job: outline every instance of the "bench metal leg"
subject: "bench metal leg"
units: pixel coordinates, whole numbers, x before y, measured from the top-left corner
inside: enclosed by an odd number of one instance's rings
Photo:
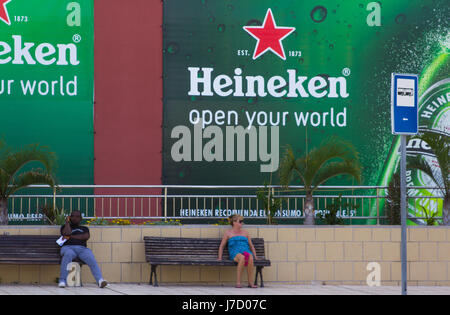
[[[260,276],[260,283],[261,281],[260,287],[264,287],[264,284],[262,275],[262,271],[263,267],[262,266],[258,266],[256,271],[255,280],[255,285],[258,285],[258,273]]]
[[[157,265],[151,265],[151,269],[149,285],[152,285],[152,283],[155,287],[158,287],[158,284],[156,271]],[[155,277],[155,283],[153,284],[153,274]]]

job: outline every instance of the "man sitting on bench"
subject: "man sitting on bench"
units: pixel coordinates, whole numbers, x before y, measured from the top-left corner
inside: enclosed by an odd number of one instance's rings
[[[67,217],[66,222],[61,228],[61,234],[66,241],[63,244],[60,252],[62,257],[59,283],[59,287],[64,288],[66,285],[66,281],[68,273],[67,266],[77,257],[89,266],[92,273],[99,287],[104,288],[108,283],[103,279],[101,271],[91,250],[87,246],[87,241],[90,237],[89,230],[87,227],[80,225],[82,219],[80,211],[75,210]]]

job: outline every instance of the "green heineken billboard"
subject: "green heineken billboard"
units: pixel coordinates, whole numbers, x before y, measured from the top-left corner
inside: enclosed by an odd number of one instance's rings
[[[16,151],[28,144],[37,143],[56,153],[58,166],[56,176],[58,184],[93,184],[93,135],[94,55],[93,0],[79,0],[75,1],[63,0],[54,1],[50,0],[1,0],[0,5],[0,104],[1,108],[0,123],[0,136]],[[29,210],[26,206],[23,211],[29,213],[18,216],[19,204],[15,205],[16,210],[10,219],[14,220],[34,216],[37,209],[34,203]],[[42,190],[22,190],[21,193],[49,193]],[[10,214],[14,207],[11,200],[9,206]]]
[[[390,84],[391,72],[419,74],[419,129],[450,135],[449,102],[450,35],[448,18],[450,11],[447,1],[352,1],[332,0],[320,2],[306,1],[199,0],[195,1],[167,0],[164,4],[164,79],[163,184],[216,185],[260,185],[273,174],[272,184],[278,184],[276,173],[285,145],[290,145],[298,155],[322,142],[328,136],[336,135],[351,142],[359,151],[363,170],[363,185],[387,185],[398,166],[399,139],[391,134],[390,109]],[[426,143],[415,140],[408,143],[408,153],[422,155],[434,168],[438,167]],[[408,185],[435,186],[420,171],[408,170]],[[443,201],[423,200],[422,205],[440,212]],[[326,185],[351,185],[355,183],[343,177],[328,181]],[[415,194],[430,195],[431,191],[421,190]],[[412,202],[409,211],[414,214],[416,210]],[[371,215],[376,214],[377,209],[371,209]]]
[[[60,184],[93,184],[93,40],[94,36],[93,23],[93,0],[66,1],[38,0],[11,0],[0,2],[0,102],[1,106],[0,125],[0,135],[11,146],[17,149],[31,143],[38,143],[49,147],[58,157],[58,166],[57,178]]]

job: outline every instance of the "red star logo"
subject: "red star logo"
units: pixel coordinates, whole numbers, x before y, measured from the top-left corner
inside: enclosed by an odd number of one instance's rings
[[[286,37],[295,30],[295,27],[278,27],[275,22],[271,9],[269,8],[267,12],[262,26],[245,26],[242,28],[257,40],[257,41],[253,56],[254,60],[269,50],[271,51],[281,58],[281,59],[286,60],[283,46],[281,42]]]
[[[8,12],[6,8],[6,4],[10,2],[12,0],[0,0],[0,20],[4,21],[6,24],[11,25],[11,23],[9,17]]]

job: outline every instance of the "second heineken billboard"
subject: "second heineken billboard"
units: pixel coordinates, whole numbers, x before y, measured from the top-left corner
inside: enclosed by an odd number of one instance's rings
[[[398,165],[398,138],[391,134],[390,109],[390,73],[419,73],[419,128],[425,128],[449,135],[450,121],[447,114],[450,97],[448,89],[450,38],[448,16],[450,9],[446,2],[426,0],[413,4],[405,0],[384,2],[331,0],[321,3],[314,1],[225,1],[203,0],[194,1],[168,0],[164,2],[163,47],[164,62],[163,173],[163,184],[208,185],[260,185],[271,177],[273,184],[278,184],[277,170],[286,145],[292,146],[294,154],[300,155],[317,146],[327,137],[335,135],[352,143],[359,152],[363,167],[362,186],[387,186]],[[327,185],[352,185],[357,184],[342,176],[326,182]],[[412,179],[423,177],[414,170],[409,170]],[[415,140],[408,144],[410,155],[417,144]],[[421,96],[433,92],[437,101]],[[422,185],[421,181],[411,179],[414,185]],[[439,89],[436,93],[428,89]]]

